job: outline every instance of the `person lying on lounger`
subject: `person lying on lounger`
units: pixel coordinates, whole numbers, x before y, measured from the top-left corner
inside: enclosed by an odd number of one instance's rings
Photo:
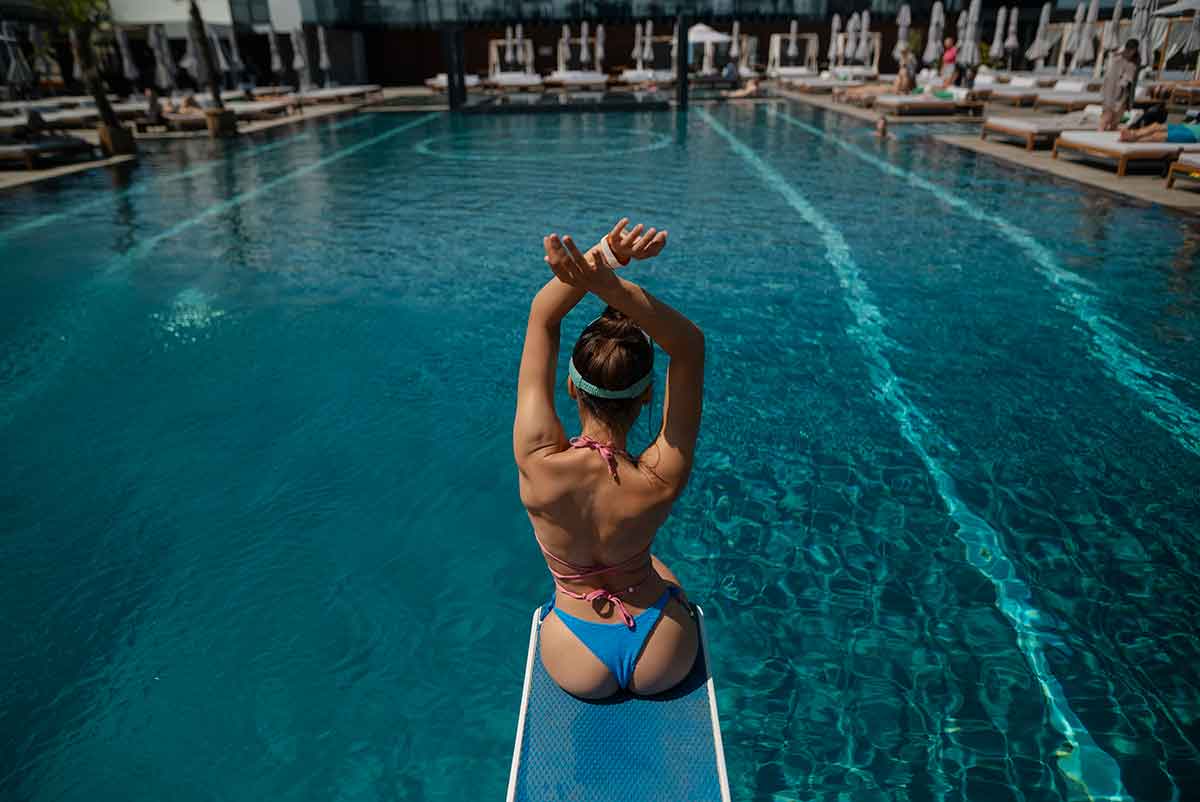
[[[721,93],[722,97],[731,99],[757,97],[764,93],[761,85],[758,79],[753,78],[748,80],[745,86],[735,90],[723,90]]]
[[[686,484],[691,470],[701,415],[705,353],[704,336],[694,323],[617,272],[617,268],[658,255],[666,245],[667,234],[622,220],[585,254],[570,237],[552,234],[544,238],[545,261],[554,274],[532,300],[519,370],[513,444],[521,499],[556,586],[541,628],[541,659],[549,675],[566,691],[580,698],[604,698],[624,688],[642,696],[666,691],[687,677],[698,653],[698,630],[677,577],[650,552],[653,541]],[[602,314],[586,326],[572,348],[565,390],[577,405],[582,434],[568,440],[555,408],[560,327],[567,314],[591,293],[607,306]],[[660,432],[645,450],[635,455],[627,452],[627,436],[653,398],[655,343],[669,355]]]
[[[1129,128],[1121,129],[1118,139],[1123,142],[1141,142],[1187,144],[1200,144],[1200,125],[1192,124],[1178,124],[1154,123],[1137,129]]]
[[[847,99],[859,99],[869,97],[875,97],[887,94],[908,94],[916,88],[916,62],[906,45],[901,45],[901,52],[899,70],[895,79],[892,83],[850,88],[843,93]]]

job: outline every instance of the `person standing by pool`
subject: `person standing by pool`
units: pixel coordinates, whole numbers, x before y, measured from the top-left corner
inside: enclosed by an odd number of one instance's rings
[[[1138,44],[1137,39],[1129,39],[1120,52],[1111,59],[1102,86],[1102,110],[1100,122],[1100,131],[1116,130],[1123,114],[1129,106],[1131,90],[1137,75],[1139,65]]]
[[[945,79],[949,80],[954,76],[958,50],[954,37],[946,37],[944,41],[944,48],[942,60],[942,74]]]
[[[651,259],[665,247],[668,232],[629,226],[624,218],[585,256],[569,237],[552,234],[544,239],[545,260],[554,274],[531,303],[520,368],[513,441],[521,498],[557,588],[541,628],[541,658],[548,673],[563,689],[581,698],[604,698],[624,688],[640,695],[667,691],[687,676],[697,656],[698,632],[677,577],[649,551],[655,536],[688,481],[701,417],[705,348],[702,331],[683,315],[614,271],[634,259]],[[603,314],[584,329],[572,351],[566,391],[578,406],[582,433],[569,441],[556,413],[554,399],[561,321],[589,292],[608,305]],[[670,357],[663,400],[662,425],[655,440],[637,457],[626,452],[627,434],[653,396],[653,343],[658,343]]]

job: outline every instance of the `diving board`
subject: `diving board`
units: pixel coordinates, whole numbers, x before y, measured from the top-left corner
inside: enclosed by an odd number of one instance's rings
[[[730,797],[713,682],[709,671],[703,613],[693,604],[701,642],[692,672],[675,688],[656,697],[637,697],[626,693],[598,702],[581,701],[560,689],[543,667],[539,652],[539,631],[544,607],[533,612],[523,691],[506,802],[589,802],[686,800],[690,802],[729,802]]]

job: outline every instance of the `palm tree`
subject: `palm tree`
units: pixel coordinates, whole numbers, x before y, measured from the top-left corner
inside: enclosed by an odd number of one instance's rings
[[[110,155],[136,153],[136,143],[130,131],[122,126],[108,99],[106,86],[100,71],[92,41],[93,36],[99,26],[107,19],[109,12],[107,0],[35,0],[35,4],[49,13],[74,34],[77,45],[73,55],[79,62],[87,92],[93,97],[100,119],[100,134],[102,147]]]

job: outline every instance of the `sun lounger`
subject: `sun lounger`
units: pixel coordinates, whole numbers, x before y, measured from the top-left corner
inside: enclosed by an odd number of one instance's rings
[[[74,109],[66,109],[42,114],[43,119],[50,128],[79,128],[88,127],[99,120],[99,113],[93,108],[76,108]]]
[[[290,99],[263,101],[235,101],[225,104],[226,109],[234,112],[239,120],[258,120],[287,115],[301,109],[301,103],[297,98]]]
[[[984,104],[975,98],[973,94],[966,90],[947,90],[956,96],[949,98],[942,98],[924,93],[905,95],[887,94],[876,97],[874,107],[885,112],[898,115],[931,114],[956,115],[960,114],[977,115],[983,112]]]
[[[225,90],[220,93],[222,102],[241,100],[247,95],[243,90]],[[212,94],[209,92],[194,94],[197,102],[207,106],[212,105]],[[184,95],[180,94],[175,94],[172,99],[177,102],[183,99]]]
[[[139,101],[119,102],[111,105],[118,118],[122,120],[128,120],[135,119],[146,114],[148,110],[148,103],[144,100]]]
[[[983,140],[990,134],[1017,139],[1023,142],[1027,151],[1032,151],[1039,140],[1051,142],[1066,131],[1079,131],[1096,130],[1099,124],[1100,114],[1098,107],[1086,107],[1081,111],[1073,113],[1025,117],[1001,116],[990,116],[984,122],[981,134]]]
[[[1065,111],[1073,111],[1080,110],[1089,105],[1097,104],[1102,102],[1102,95],[1098,92],[1064,92],[1052,91],[1040,93],[1034,103],[1035,109],[1059,109]]]
[[[870,66],[848,65],[850,66],[838,66],[832,67],[829,71],[833,77],[845,80],[873,80],[878,78],[878,70]]]
[[[782,81],[786,85],[800,92],[816,94],[829,94],[836,88],[847,88],[864,86],[866,82],[859,80],[844,80],[832,78],[818,78],[805,78],[786,80]]]
[[[202,113],[183,113],[163,112],[160,118],[155,120],[142,116],[135,121],[135,127],[138,132],[148,132],[156,128],[168,131],[180,132],[206,130],[207,126],[206,116]]]
[[[544,86],[540,75],[519,71],[499,72],[488,77],[485,82],[487,86],[502,90],[523,90],[540,89]]]
[[[693,607],[699,625],[700,647],[692,671],[676,688],[655,697],[638,697],[625,694],[594,703],[578,699],[561,690],[545,670],[539,653],[541,609],[534,610],[506,802],[545,802],[549,800],[575,800],[579,802],[661,802],[666,799],[693,802],[729,802],[730,796],[714,688],[709,669],[703,615],[698,607]]]
[[[1200,144],[1132,142],[1120,142],[1118,132],[1077,131],[1063,133],[1055,140],[1053,157],[1057,159],[1061,152],[1069,151],[1092,157],[1115,161],[1117,165],[1117,176],[1125,176],[1129,162],[1162,162],[1177,157],[1181,152],[1200,153]]]
[[[448,84],[448,78],[446,73],[438,73],[433,77],[425,80],[424,84],[429,88],[438,91],[446,91]],[[464,75],[465,85],[468,89],[475,88],[481,85],[478,75],[471,74]]]
[[[23,163],[26,169],[34,170],[42,160],[82,153],[93,155],[94,147],[89,143],[76,137],[66,136],[56,136],[52,137],[43,137],[29,143],[23,143],[0,145],[0,161],[9,162],[17,161]]]
[[[1200,181],[1200,153],[1188,153],[1180,155],[1178,159],[1170,165],[1166,181],[1167,188],[1173,188],[1176,178],[1185,178],[1195,181]]]
[[[781,66],[773,69],[767,77],[786,80],[813,77],[817,76],[818,72],[806,66]]]
[[[991,100],[1016,106],[1032,105],[1036,101],[1038,96],[1037,79],[1033,76],[1016,76],[1006,85],[992,88]]]
[[[265,95],[286,95],[294,93],[294,87],[281,85],[277,86],[272,86],[256,87],[252,89],[250,94],[256,98]]]
[[[383,92],[380,85],[360,85],[329,87],[302,92],[297,95],[303,103],[343,103],[361,100],[365,101],[370,95]]]
[[[1200,84],[1194,83],[1176,85],[1172,90],[1168,102],[1173,105],[1191,106],[1200,103]]]
[[[544,79],[544,83],[549,86],[561,86],[567,88],[595,88],[602,89],[607,87],[608,80],[605,72],[595,71],[573,70],[555,70]]]

